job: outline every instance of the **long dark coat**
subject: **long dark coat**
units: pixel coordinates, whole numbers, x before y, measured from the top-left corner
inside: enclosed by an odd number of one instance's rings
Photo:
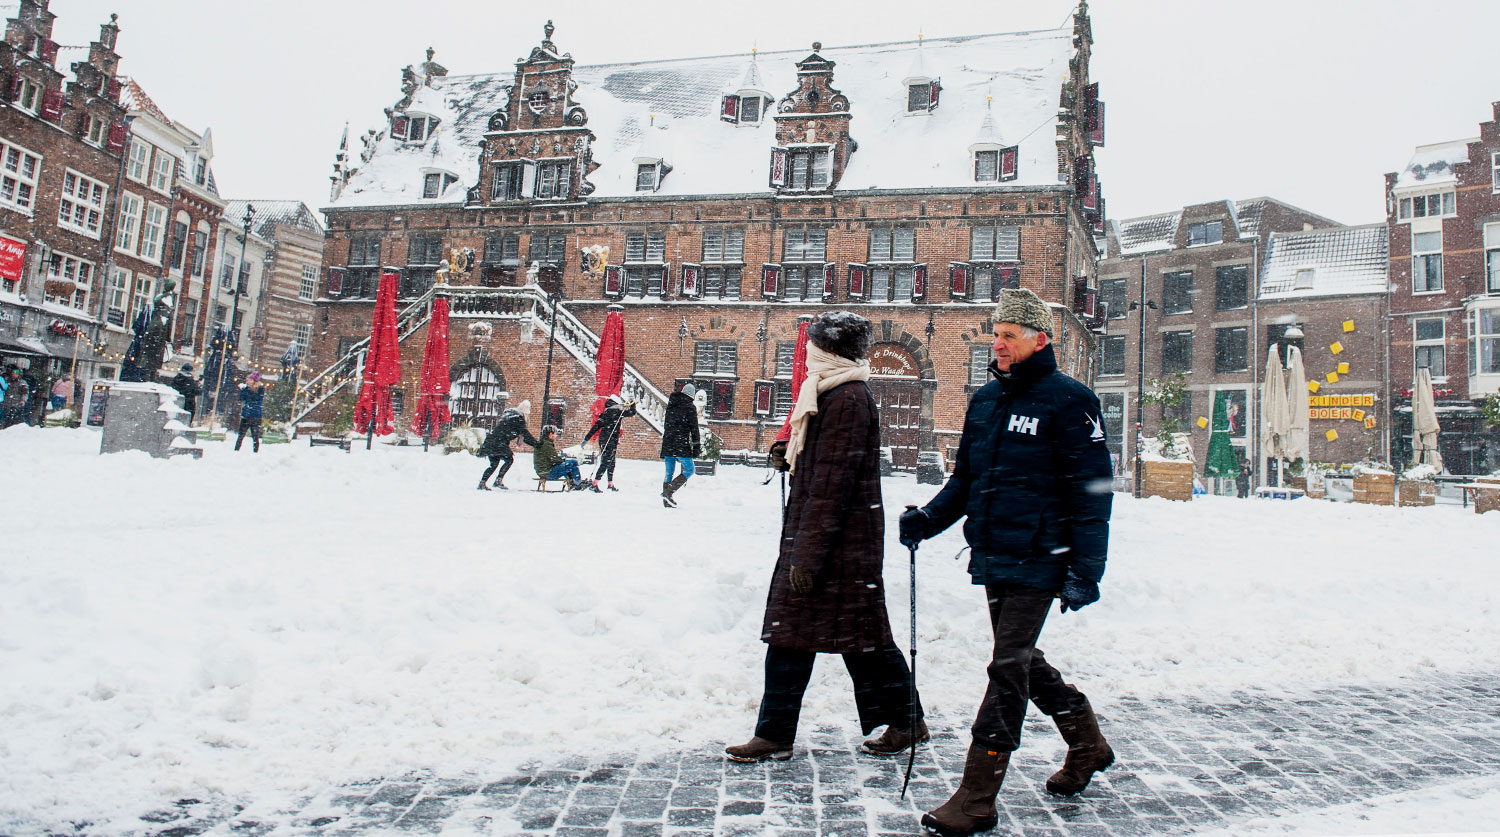
[[[700,452],[700,438],[696,408],[692,398],[679,391],[670,395],[664,418],[664,431],[660,452],[662,457],[691,457],[698,456]]]
[[[814,652],[866,652],[893,645],[883,583],[884,516],[878,468],[880,437],[877,407],[866,383],[855,380],[819,394],[818,411],[810,417],[805,444],[796,461],[783,525],[780,552],[769,590],[762,639],[772,645]],[[815,587],[806,595],[795,593],[789,575],[792,565],[814,572]]]

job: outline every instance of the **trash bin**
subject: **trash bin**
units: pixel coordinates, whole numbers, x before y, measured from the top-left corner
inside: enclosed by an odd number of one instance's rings
[[[944,484],[946,477],[942,453],[935,451],[919,451],[917,457],[916,475],[918,483],[922,484],[939,485]]]

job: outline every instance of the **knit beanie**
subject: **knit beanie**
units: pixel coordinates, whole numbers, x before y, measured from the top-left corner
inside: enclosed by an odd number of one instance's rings
[[[1029,289],[1002,289],[992,318],[995,322],[1012,323],[1047,334],[1049,338],[1053,336],[1053,319],[1049,306]]]
[[[821,314],[810,323],[807,329],[808,339],[823,351],[856,361],[863,359],[872,347],[873,327],[869,320],[857,314],[847,311],[833,311]]]

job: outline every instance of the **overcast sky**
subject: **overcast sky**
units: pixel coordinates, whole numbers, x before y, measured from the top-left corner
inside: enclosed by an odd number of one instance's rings
[[[120,12],[122,72],[135,77],[169,117],[196,129],[213,129],[217,183],[226,198],[300,198],[316,210],[326,203],[333,154],[346,120],[354,135],[382,124],[382,109],[399,99],[400,68],[421,60],[428,45],[450,73],[509,72],[539,39],[548,14],[557,28],[553,40],[581,65],[802,48],[817,40],[829,46],[1057,27],[1077,5],[1069,0],[877,0],[729,3],[679,0],[571,0],[550,5],[474,0],[267,0],[236,4],[195,0],[53,0],[59,43],[85,46],[112,12]],[[1090,5],[1095,44],[1092,74],[1108,107],[1108,145],[1099,151],[1099,170],[1111,217],[1132,217],[1210,200],[1268,195],[1348,224],[1383,221],[1383,173],[1402,168],[1416,145],[1474,136],[1500,96],[1500,0],[1098,0]],[[82,51],[63,51],[59,64],[82,59]],[[17,7],[0,0],[6,17]]]

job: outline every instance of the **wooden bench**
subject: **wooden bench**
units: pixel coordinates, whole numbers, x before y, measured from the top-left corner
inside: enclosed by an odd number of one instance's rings
[[[327,437],[314,435],[309,435],[308,439],[310,447],[325,446],[335,446],[341,448],[347,453],[351,451],[352,441],[346,438]]]
[[[1482,513],[1493,510],[1500,510],[1500,483],[1494,482],[1472,482],[1456,484],[1463,492],[1465,507],[1472,496],[1476,513]]]

